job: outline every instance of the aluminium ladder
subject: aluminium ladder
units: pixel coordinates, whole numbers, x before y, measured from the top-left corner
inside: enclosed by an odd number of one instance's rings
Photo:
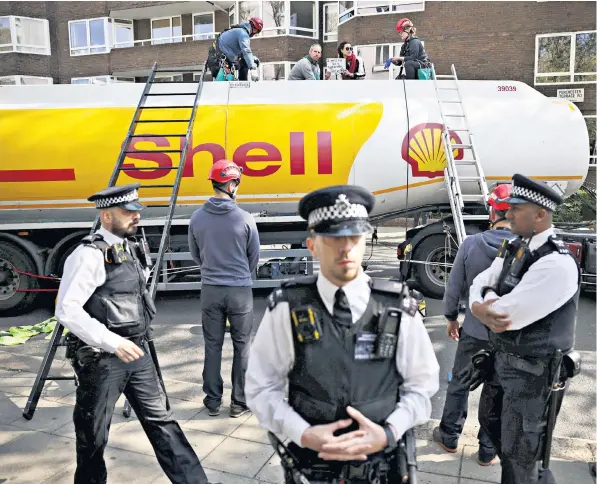
[[[451,69],[452,75],[437,75],[432,64],[432,75],[443,126],[442,138],[447,165],[444,171],[444,179],[448,195],[459,245],[466,237],[464,220],[487,220],[488,216],[463,214],[464,202],[474,202],[487,204],[489,193],[488,187],[474,139],[463,104],[459,83],[453,63]],[[456,93],[456,99],[447,99],[442,95],[449,92]],[[453,81],[453,85],[438,84],[439,78]],[[464,155],[462,160],[456,160],[454,153],[459,149]],[[466,183],[467,188],[472,186],[476,187],[464,193],[461,183]],[[460,143],[451,142],[457,133]],[[450,106],[457,107],[456,113]],[[449,124],[447,120],[455,120]],[[462,171],[467,172],[463,176]],[[459,120],[463,124],[458,124]]]
[[[120,174],[124,171],[156,170],[156,166],[138,167],[124,167],[126,156],[132,153],[178,153],[180,157],[177,165],[158,169],[176,171],[174,183],[170,185],[141,185],[139,190],[161,188],[171,188],[169,204],[146,204],[147,209],[163,207],[168,209],[158,251],[149,282],[149,295],[155,300],[160,269],[166,248],[166,242],[170,234],[170,230],[183,173],[184,164],[188,152],[191,148],[191,139],[198,103],[202,92],[206,69],[206,63],[199,69],[158,69],[157,63],[154,63],[151,70],[119,154],[116,164],[109,181],[108,187],[116,186]],[[73,380],[77,382],[76,376],[64,377],[48,376],[58,346],[65,346],[61,339],[65,328],[57,322],[23,413],[24,419],[31,420],[42,392],[46,380]],[[153,137],[180,138],[184,136],[183,149],[130,150],[130,144],[136,137]],[[179,125],[186,122],[186,129],[184,133],[174,134],[159,134],[137,133],[137,128],[146,123],[150,124],[173,123]],[[200,72],[199,81],[155,81],[156,73],[188,73],[191,72]],[[197,88],[192,92],[150,92],[154,84],[169,84],[177,84],[198,83]],[[176,114],[183,110],[190,110],[190,116],[177,116],[173,119],[140,119],[145,110],[169,112],[173,109]],[[193,101],[172,105],[156,103],[145,105],[149,98],[155,99],[162,96],[192,97]],[[154,358],[157,374],[165,393],[162,376],[157,360]],[[90,233],[93,234],[100,226],[99,214],[95,219]],[[130,413],[130,403],[126,401],[123,413],[128,417]],[[154,345],[150,336],[148,342],[151,351]],[[170,406],[166,394],[167,407]],[[156,357],[154,350],[152,356]]]

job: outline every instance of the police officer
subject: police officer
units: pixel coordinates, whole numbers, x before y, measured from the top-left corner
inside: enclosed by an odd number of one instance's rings
[[[101,228],[92,235],[84,238],[66,261],[57,299],[56,316],[59,322],[70,331],[69,350],[74,353],[72,360],[78,380],[75,409],[73,415],[76,437],[77,466],[74,480],[75,484],[107,483],[107,473],[104,457],[112,415],[117,401],[124,391],[153,447],[159,463],[172,483],[191,483],[206,484],[208,480],[196,454],[177,423],[166,409],[165,394],[158,380],[153,360],[148,354],[146,335],[155,312],[152,299],[147,296],[146,283],[149,273],[149,259],[145,260],[139,245],[128,237],[136,233],[141,211],[144,207],[138,200],[138,184],[108,188],[88,198],[100,210]]]
[[[371,278],[362,271],[361,263],[366,246],[366,234],[373,232],[367,216],[376,203],[372,194],[358,186],[341,185],[321,189],[308,194],[299,202],[299,213],[308,223],[307,249],[321,262],[318,275],[299,278],[285,283],[270,295],[266,311],[256,334],[249,359],[245,389],[248,405],[263,426],[273,433],[291,439],[287,449],[296,457],[296,466],[310,482],[335,482],[344,478],[350,482],[383,482],[384,467],[394,459],[397,442],[407,430],[428,420],[431,413],[431,398],[439,389],[439,368],[430,339],[407,287],[401,283]],[[287,468],[285,482],[296,482]],[[285,399],[285,383],[289,384],[288,403]]]
[[[473,314],[490,329],[490,346],[493,357],[488,360],[489,380],[484,385],[480,402],[480,422],[496,446],[502,467],[502,484],[534,484],[538,482],[555,482],[549,470],[539,479],[538,461],[541,456],[543,436],[546,428],[548,399],[553,382],[558,378],[558,362],[555,357],[557,349],[565,353],[573,348],[575,337],[575,324],[580,281],[578,265],[565,244],[556,236],[552,223],[553,212],[563,201],[562,197],[544,183],[516,174],[512,180],[512,194],[506,201],[510,206],[507,217],[511,224],[511,231],[520,237],[504,243],[492,265],[475,278],[470,289],[470,306]]]

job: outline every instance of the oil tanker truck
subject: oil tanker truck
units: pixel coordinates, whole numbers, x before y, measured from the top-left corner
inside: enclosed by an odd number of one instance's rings
[[[378,223],[419,211],[450,207],[443,177],[446,160],[441,140],[442,124],[434,82],[423,81],[295,82],[268,82],[237,86],[232,83],[206,83],[201,94],[192,133],[192,148],[187,154],[165,262],[170,271],[157,290],[199,289],[198,273],[175,269],[192,265],[186,244],[189,216],[213,194],[207,175],[212,162],[227,157],[243,167],[244,173],[237,200],[240,206],[256,216],[262,245],[285,244],[287,261],[305,261],[306,224],[297,214],[298,200],[309,191],[334,184],[357,184],[367,188],[377,197],[372,219]],[[96,213],[86,197],[107,186],[143,88],[142,84],[94,85],[0,86],[0,311],[30,309],[41,291],[55,291],[64,261],[81,238],[88,234]],[[459,81],[460,92],[489,188],[518,172],[555,185],[568,197],[581,187],[589,168],[588,133],[581,113],[571,102],[546,97],[524,83],[509,81]],[[174,122],[152,123],[130,144],[126,167],[117,184],[141,182],[140,199],[147,205],[168,203],[174,174],[171,168],[180,162],[178,154],[163,151],[182,149],[184,137]],[[441,223],[419,230],[411,258],[423,261],[445,245]],[[150,207],[143,212],[141,225],[151,247],[155,249],[166,214],[166,208]],[[276,286],[289,272],[268,261],[255,273],[256,286]],[[173,95],[164,100],[174,108],[160,115],[164,121],[180,118],[188,99]],[[441,295],[441,283],[423,278],[423,293]],[[196,89],[192,84],[167,84],[158,87],[179,93]],[[450,136],[454,144],[466,143],[455,127]],[[467,222],[467,231],[478,231],[482,222]],[[466,204],[465,210],[479,211],[483,204]],[[464,157],[461,149],[454,150],[455,160]],[[141,166],[155,168],[150,170],[133,170]],[[303,270],[302,264],[286,265]]]

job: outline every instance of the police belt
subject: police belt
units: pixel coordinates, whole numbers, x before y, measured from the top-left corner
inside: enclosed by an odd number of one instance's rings
[[[83,348],[88,349],[95,354],[96,358],[102,358],[114,354],[99,348],[88,345],[71,332],[69,332],[65,337],[65,346],[67,347],[66,354],[66,358],[72,360],[77,359],[78,355],[76,354]],[[146,334],[124,338],[141,347],[148,341]]]

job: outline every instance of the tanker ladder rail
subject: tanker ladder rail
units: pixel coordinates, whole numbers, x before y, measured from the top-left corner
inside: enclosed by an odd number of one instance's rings
[[[167,206],[168,210],[155,263],[156,268],[161,266],[166,250],[166,243],[169,238],[172,220],[180,187],[185,160],[191,145],[190,141],[195,120],[197,107],[203,87],[206,69],[205,63],[198,69],[188,68],[184,69],[158,68],[157,61],[152,67],[120,151],[116,164],[109,181],[108,187],[116,186],[120,174],[124,171],[132,171],[155,170],[155,166],[137,167],[124,167],[127,154],[138,153],[178,153],[180,157],[178,165],[162,169],[177,172],[172,185],[141,185],[140,191],[146,189],[167,188],[171,189],[169,204],[144,203],[148,209]],[[23,412],[23,417],[28,420],[32,419],[46,380],[74,380],[77,385],[76,377],[58,377],[48,376],[58,346],[63,346],[62,339],[64,328],[61,324],[57,323]],[[184,138],[183,149],[131,150],[130,145],[135,138],[155,137]],[[137,133],[137,129],[140,125],[157,126],[165,123],[173,123],[176,127],[186,122],[186,130],[172,129],[178,134],[159,134]],[[187,81],[156,81],[156,73],[182,73],[196,72],[200,74],[199,80]],[[152,87],[156,84],[191,84],[197,84],[196,90],[179,90],[151,92]],[[160,383],[165,392],[162,376],[153,344],[152,338],[148,336],[148,343],[151,355],[154,362]],[[149,295],[154,300],[157,291],[158,271],[154,271],[149,283]],[[150,99],[161,99],[183,98],[188,100],[184,103],[164,102],[145,103]],[[99,214],[92,225],[91,234],[97,231],[100,225]],[[164,116],[150,116],[140,119],[145,112],[165,113]],[[130,404],[126,400],[123,412],[126,416],[130,415]],[[173,118],[166,115],[171,112],[175,113]],[[181,110],[190,113],[186,115],[180,114]],[[169,403],[166,395],[167,407]]]
[[[444,178],[449,199],[457,238],[459,245],[466,237],[464,220],[479,220],[480,216],[463,214],[464,202],[474,202],[487,204],[489,192],[486,180],[475,144],[473,134],[470,129],[461,94],[459,83],[454,64],[451,65],[451,75],[437,75],[432,63],[432,76],[437,97],[443,127],[442,138],[447,165],[444,171]],[[477,188],[473,193],[463,193],[461,182],[471,185],[476,184]],[[453,80],[453,85],[438,84],[439,79]],[[449,99],[443,96],[451,92],[457,95]],[[461,156],[454,155],[459,151],[463,159],[456,159]],[[459,169],[467,171],[464,176]],[[450,109],[450,105],[460,109]],[[474,173],[469,169],[474,166]],[[469,157],[463,154],[470,153]],[[461,140],[453,143],[453,140]],[[450,120],[453,125],[446,121]]]

